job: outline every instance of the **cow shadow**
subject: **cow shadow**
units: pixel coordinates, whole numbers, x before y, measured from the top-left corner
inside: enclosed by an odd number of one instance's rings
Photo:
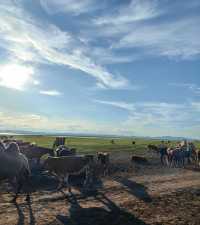
[[[141,200],[147,203],[148,203],[152,202],[152,198],[151,197],[148,193],[147,191],[147,187],[142,184],[136,182],[126,178],[117,178],[114,180],[120,183],[125,187],[128,192],[136,197]]]
[[[132,214],[121,209],[113,202],[109,199],[108,199],[104,194],[100,193],[94,198],[102,203],[103,203],[103,207],[95,207],[83,208],[79,203],[76,197],[77,196],[72,195],[71,197],[67,199],[67,202],[70,203],[69,214],[69,216],[57,215],[56,218],[62,225],[116,225],[135,225],[133,224],[142,225],[147,225],[146,223],[138,218],[137,218]]]
[[[23,225],[27,224],[25,222],[25,218],[24,213],[22,207],[22,205],[19,205],[16,201],[14,204],[16,208],[18,216],[18,218],[17,225]],[[27,204],[27,206],[29,214],[29,225],[36,225],[36,223],[34,215],[32,208],[31,201],[28,201]]]
[[[75,190],[79,192],[79,193],[75,194],[78,199],[83,199],[89,197],[93,197],[97,195],[99,188],[100,190],[103,186],[103,183],[101,179],[97,177],[94,177],[92,182],[86,185],[84,185],[84,178],[85,180],[84,174],[80,174],[78,175],[74,175],[69,177],[69,182],[72,188],[72,193],[70,193],[68,192],[68,188],[64,185],[62,189],[57,189],[58,183],[55,179],[52,183],[51,180],[53,178],[49,178],[50,180],[50,182],[48,183],[47,181],[47,183],[43,181],[44,185],[39,188],[37,188],[37,191],[40,190],[50,191],[52,193],[62,193],[62,195],[56,196],[48,196],[37,201],[40,202],[50,202],[48,201],[54,202],[62,200],[64,200],[70,196],[74,194],[73,193]],[[48,185],[52,184],[52,186],[47,187],[47,184],[50,184]]]
[[[57,192],[57,187],[59,186],[59,182],[58,177],[47,174],[42,174],[44,173],[40,174],[33,174],[31,177],[31,192],[40,191],[50,191]],[[69,178],[69,182],[71,186],[77,189],[81,192],[83,192],[83,186],[86,176],[85,178],[85,173],[81,173],[81,174],[74,175],[70,175]],[[92,190],[102,188],[103,184],[101,180],[101,179],[96,176],[95,175],[92,179],[92,182],[87,186]]]
[[[36,225],[36,222],[32,208],[32,205],[30,200],[29,199],[28,204],[29,218],[30,223],[28,224],[32,225]]]
[[[24,222],[25,218],[22,208],[21,209],[20,204],[19,206],[17,202],[13,204],[15,205],[18,215],[18,218],[17,225],[24,225],[25,223]]]

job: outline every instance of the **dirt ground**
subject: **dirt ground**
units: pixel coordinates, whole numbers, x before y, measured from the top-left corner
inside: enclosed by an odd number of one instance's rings
[[[95,189],[85,192],[78,188],[73,188],[73,194],[69,195],[66,188],[61,192],[56,191],[56,184],[55,180],[39,176],[33,177],[33,183],[38,184],[33,187],[33,191],[31,197],[31,202],[26,202],[23,194],[18,198],[16,205],[10,202],[12,196],[6,190],[6,186],[1,186],[0,199],[0,225],[62,225],[109,225],[154,224],[159,225],[163,224],[184,225],[200,225],[200,171],[190,166],[186,168],[169,168],[163,167],[159,164],[158,159],[150,160],[150,164],[142,167],[136,170],[130,167],[129,163],[125,157],[113,156],[113,169],[110,175],[100,179],[96,184]]]

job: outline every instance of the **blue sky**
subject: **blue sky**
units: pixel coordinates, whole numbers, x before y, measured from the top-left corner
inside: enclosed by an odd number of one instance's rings
[[[87,0],[80,1],[72,0],[1,0],[0,9],[0,129],[18,129],[38,131],[62,131],[66,132],[150,136],[160,136],[164,135],[181,136],[200,138],[200,60],[200,13],[200,0],[126,0],[122,1],[116,0],[105,1]]]

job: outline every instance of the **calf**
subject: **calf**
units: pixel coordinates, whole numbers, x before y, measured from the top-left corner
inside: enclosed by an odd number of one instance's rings
[[[148,161],[145,157],[133,155],[131,158],[131,162],[133,163],[144,164],[148,164]]]
[[[140,168],[140,166],[147,165],[148,163],[148,161],[145,157],[141,156],[133,155],[131,158],[131,162],[134,167],[135,170],[139,170]]]
[[[69,192],[71,192],[71,188],[69,184],[69,176],[72,175],[76,175],[81,173],[85,171],[86,173],[84,184],[85,185],[88,179],[90,166],[90,161],[87,157],[83,156],[69,156],[57,157],[53,157],[49,156],[46,160],[44,164],[44,167],[51,173],[55,175],[59,178],[60,184],[59,190],[60,189],[61,189],[66,181],[68,188]]]

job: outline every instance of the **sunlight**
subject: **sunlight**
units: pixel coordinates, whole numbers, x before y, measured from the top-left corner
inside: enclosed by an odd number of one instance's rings
[[[29,81],[32,80],[31,76],[33,75],[34,71],[32,67],[22,66],[24,65],[12,64],[7,64],[0,67],[0,85],[8,88],[20,90],[23,90]]]

